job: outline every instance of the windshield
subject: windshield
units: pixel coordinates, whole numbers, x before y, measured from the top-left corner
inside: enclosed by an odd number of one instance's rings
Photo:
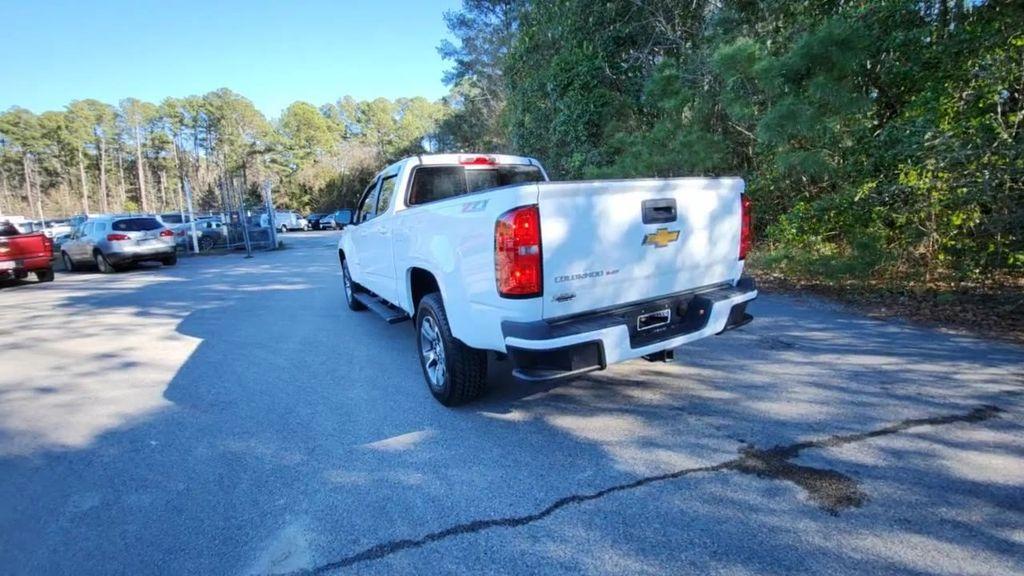
[[[469,168],[462,166],[423,166],[416,168],[408,200],[409,205],[422,204],[475,192],[482,190],[521,183],[543,181],[544,177],[539,167],[531,165],[498,165],[482,168],[477,167]]]

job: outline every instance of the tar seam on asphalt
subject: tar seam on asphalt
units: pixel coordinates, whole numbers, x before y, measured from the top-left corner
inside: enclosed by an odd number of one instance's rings
[[[755,476],[792,482],[807,491],[811,499],[831,514],[837,514],[839,510],[862,505],[867,498],[853,479],[833,470],[822,470],[794,464],[789,461],[808,449],[837,447],[883,436],[891,435],[918,427],[980,422],[996,416],[1004,410],[992,405],[982,405],[966,413],[907,420],[868,432],[840,435],[761,450],[749,446],[741,450],[740,457],[714,465],[684,469],[669,473],[646,477],[627,483],[616,485],[588,494],[575,494],[561,498],[534,514],[473,521],[457,525],[413,539],[393,540],[381,543],[335,561],[292,574],[319,574],[386,557],[401,551],[418,548],[450,537],[479,532],[497,527],[514,528],[536,522],[567,506],[599,499],[614,493],[635,489],[651,484],[705,472],[734,471]]]

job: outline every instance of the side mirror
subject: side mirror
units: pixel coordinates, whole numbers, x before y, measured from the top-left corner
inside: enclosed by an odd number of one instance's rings
[[[352,213],[347,211],[341,213],[335,217],[336,222],[337,222],[341,225],[348,225],[352,224]]]

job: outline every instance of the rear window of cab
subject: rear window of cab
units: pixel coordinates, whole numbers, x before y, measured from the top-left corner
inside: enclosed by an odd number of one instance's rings
[[[164,227],[156,218],[129,218],[115,221],[112,224],[112,230],[122,232],[130,232],[149,231],[159,229]]]
[[[523,183],[543,181],[544,177],[539,167],[531,165],[495,165],[482,168],[478,167],[452,166],[420,166],[415,169],[408,197],[408,205],[423,204],[493,188]]]

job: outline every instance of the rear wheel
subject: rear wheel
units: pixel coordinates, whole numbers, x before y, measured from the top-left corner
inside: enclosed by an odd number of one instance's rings
[[[207,236],[200,237],[198,242],[200,251],[207,251],[212,250],[215,246],[215,242],[214,238]]]
[[[38,282],[49,282],[54,280],[54,273],[52,267],[50,269],[35,271],[35,275]]]
[[[452,335],[440,294],[433,293],[423,297],[417,309],[417,341],[421,366],[430,391],[435,398],[446,406],[455,406],[477,398],[483,393],[486,384],[487,364],[486,352],[468,346]]]
[[[350,310],[357,311],[365,310],[366,306],[361,302],[355,298],[355,294],[362,291],[361,286],[354,282],[351,278],[347,264],[347,260],[342,260],[343,282],[346,302]]]
[[[178,258],[176,253],[172,255],[165,258],[161,259],[161,263],[165,266],[172,266],[176,265]]]
[[[97,251],[94,255],[94,258],[98,269],[101,273],[108,274],[113,273],[117,271],[115,267],[113,266],[102,252]]]
[[[62,252],[61,257],[64,267],[66,271],[72,272],[78,270],[74,262],[71,258],[66,252]]]

